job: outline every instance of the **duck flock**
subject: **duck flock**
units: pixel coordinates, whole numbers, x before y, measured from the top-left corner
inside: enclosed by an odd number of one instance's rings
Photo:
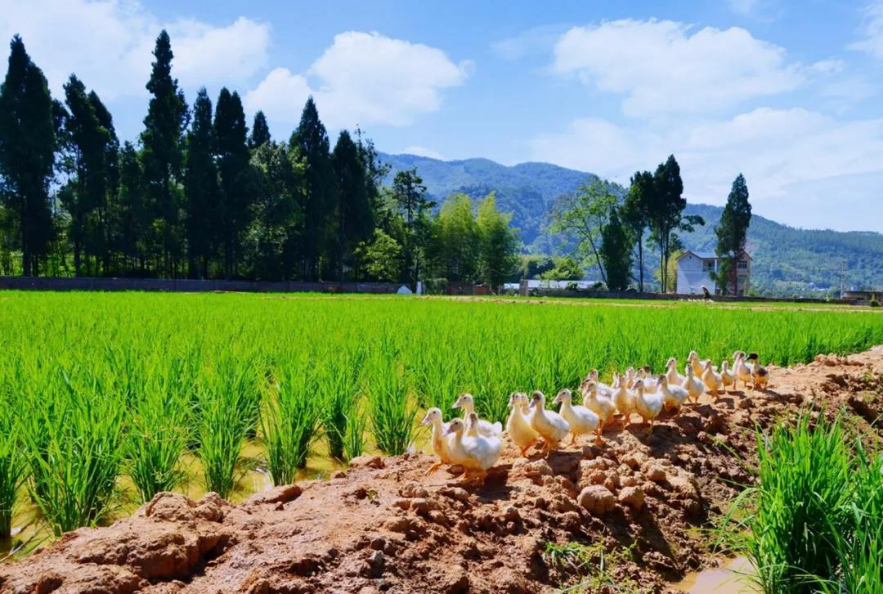
[[[506,424],[505,432],[526,458],[528,449],[542,439],[542,451],[546,457],[570,434],[573,445],[580,436],[595,434],[595,444],[603,444],[602,433],[605,428],[617,426],[622,430],[631,423],[633,414],[638,414],[650,433],[656,419],[663,409],[677,412],[690,399],[694,404],[705,391],[715,398],[724,392],[738,389],[739,381],[745,387],[751,384],[753,391],[768,385],[769,371],[759,364],[757,353],[734,352],[732,368],[725,359],[717,369],[710,360],[701,360],[694,350],[689,354],[684,376],[679,373],[676,358],[669,358],[664,374],[653,375],[649,365],[637,370],[630,367],[624,374],[614,373],[614,381],[610,386],[600,382],[598,370],[592,370],[579,387],[584,405],[574,404],[571,389],[561,389],[552,404],[560,404],[560,413],[546,408],[546,397],[539,391],[534,391],[530,397],[522,392],[513,392],[508,405],[511,412]],[[477,417],[473,395],[463,393],[458,398],[452,408],[463,410],[463,417],[445,423],[440,408],[430,408],[422,423],[432,427],[431,443],[438,460],[426,473],[431,473],[443,465],[458,465],[464,468],[464,482],[482,482],[488,470],[496,464],[502,446],[503,426]]]

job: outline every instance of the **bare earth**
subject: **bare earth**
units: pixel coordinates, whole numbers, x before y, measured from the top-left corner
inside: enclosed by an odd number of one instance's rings
[[[483,487],[460,487],[456,476],[444,471],[424,476],[433,459],[425,455],[359,459],[329,480],[306,482],[265,492],[236,507],[211,494],[196,502],[176,494],[161,494],[131,517],[109,527],[78,530],[17,563],[0,565],[0,592],[32,593],[217,592],[548,592],[590,576],[594,569],[582,568],[582,575],[551,562],[544,554],[546,542],[600,544],[610,552],[621,551],[607,570],[616,583],[662,593],[685,574],[715,562],[702,531],[750,479],[743,466],[755,459],[754,430],[812,403],[830,413],[844,407],[857,429],[880,435],[881,427],[872,425],[883,412],[883,346],[847,358],[823,357],[809,365],[785,369],[771,368],[772,384],[768,393],[739,392],[722,396],[714,403],[708,395],[676,417],[666,416],[648,436],[640,424],[605,434],[606,445],[568,446],[544,461],[535,453],[531,460],[520,459],[515,448],[507,448]]]

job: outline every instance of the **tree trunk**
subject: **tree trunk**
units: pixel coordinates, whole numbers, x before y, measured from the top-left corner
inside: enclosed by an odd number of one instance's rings
[[[638,239],[638,249],[639,271],[639,288],[640,292],[644,292],[643,250],[642,244],[643,242],[643,233],[640,233]]]

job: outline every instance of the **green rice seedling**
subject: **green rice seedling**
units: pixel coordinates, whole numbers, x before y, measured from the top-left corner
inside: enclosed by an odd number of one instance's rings
[[[365,445],[365,433],[367,426],[367,419],[365,415],[355,407],[348,416],[344,444],[344,460],[347,462],[363,454]]]
[[[188,408],[185,401],[170,393],[159,390],[151,390],[137,403],[130,419],[131,427],[126,448],[126,461],[127,471],[137,489],[141,503],[149,501],[159,492],[174,490],[184,479],[186,474],[180,467],[179,462],[189,440]]]
[[[317,380],[314,361],[309,358],[302,358],[277,373],[278,384],[267,393],[261,418],[263,435],[267,450],[267,458],[270,475],[275,485],[292,484],[295,480],[299,470],[305,468],[310,449],[319,435],[319,419],[322,405],[316,400]]]
[[[24,414],[21,431],[29,467],[31,496],[56,536],[79,527],[93,525],[104,517],[110,509],[122,460],[123,446],[123,408],[104,392],[101,383],[93,374],[75,372],[63,374],[63,381],[49,381],[48,390],[41,393],[43,401],[31,403],[30,409]],[[76,383],[70,379],[72,375],[78,375]]]
[[[317,372],[317,393],[310,398],[317,398],[321,404],[321,419],[330,454],[335,459],[343,459],[348,420],[353,413],[359,391],[359,378],[365,355],[364,348],[354,348],[344,352],[340,357],[334,357],[330,354],[326,366]]]
[[[820,581],[829,582],[835,579],[840,569],[839,537],[850,532],[849,507],[853,499],[853,465],[850,451],[839,422],[827,423],[822,416],[816,426],[811,426],[809,414],[803,414],[793,427],[780,424],[768,439],[758,432],[759,465],[757,471],[759,485],[743,493],[754,508],[741,523],[750,531],[744,536],[740,533],[731,540],[735,550],[747,556],[756,570],[755,581],[764,593],[807,593],[817,591]],[[734,509],[745,509],[745,505],[737,505]]]
[[[25,475],[26,466],[13,414],[13,409],[0,399],[1,408],[0,413],[0,541],[10,536],[12,525],[12,518],[16,503],[17,494]]]
[[[395,348],[388,337],[384,337],[378,350],[369,361],[369,367],[367,371],[369,413],[373,435],[378,448],[388,455],[400,455],[406,451],[412,440],[416,410],[409,399],[403,369],[397,358]]]
[[[255,426],[260,395],[255,370],[250,361],[243,362],[226,357],[219,360],[214,371],[203,376],[203,384],[199,390],[198,403],[199,419],[197,429],[199,447],[198,454],[203,466],[203,476],[206,489],[226,499],[232,493],[238,479],[238,467],[241,451],[248,432]]]

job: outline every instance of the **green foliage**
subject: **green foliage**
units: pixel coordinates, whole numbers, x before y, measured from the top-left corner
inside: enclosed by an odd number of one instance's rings
[[[412,440],[416,410],[408,396],[403,367],[398,358],[395,346],[389,338],[383,337],[375,354],[368,361],[368,367],[366,371],[369,412],[372,430],[377,447],[387,455],[400,455],[406,451]]]
[[[540,274],[539,278],[543,280],[582,280],[586,273],[572,257],[567,256],[554,259],[554,267]]]
[[[424,251],[428,242],[430,227],[429,215],[431,210],[436,204],[427,197],[426,188],[415,169],[397,173],[394,180],[392,194],[392,200],[402,221],[402,231],[400,240],[403,258],[402,280],[406,282],[414,282],[420,278],[425,255]]]
[[[366,352],[362,349],[351,349],[340,354],[328,353],[328,366],[319,372],[316,393],[321,404],[321,420],[328,446],[330,455],[337,459],[345,459],[345,450],[348,429],[357,429],[351,420],[358,417],[358,412],[360,388],[359,381]]]
[[[715,251],[718,256],[722,258],[722,266],[715,278],[718,288],[723,293],[727,293],[732,287],[732,294],[738,294],[738,285],[737,262],[744,255],[748,231],[751,220],[751,206],[748,200],[749,194],[743,174],[739,174],[734,181],[725,207],[721,216],[719,225],[715,227],[715,233],[718,241]]]
[[[345,270],[352,267],[352,254],[357,245],[371,236],[375,225],[373,209],[370,200],[368,180],[366,178],[367,170],[361,159],[358,147],[353,141],[349,133],[345,129],[340,134],[331,157],[336,178],[338,199],[336,215],[336,226],[337,244],[334,257],[337,266],[339,279],[343,280]]]
[[[186,226],[190,277],[208,278],[209,272],[209,262],[214,254],[216,226],[220,223],[213,207],[218,197],[218,178],[214,155],[215,141],[215,133],[212,122],[212,104],[204,87],[199,92],[194,103],[192,124],[187,136],[187,145],[184,179],[184,187],[186,199]]]
[[[567,582],[562,585],[560,592],[597,592],[612,588],[617,592],[636,593],[641,591],[634,579],[618,577],[615,573],[616,568],[632,560],[632,546],[609,551],[603,541],[591,545],[578,542],[570,542],[562,544],[547,541],[542,556],[547,565],[565,575],[571,576]]]
[[[451,281],[472,282],[476,279],[479,264],[480,246],[479,230],[476,222],[471,198],[465,194],[454,194],[446,198],[432,224],[430,254],[434,276],[443,277]]]
[[[506,277],[511,274],[517,264],[517,251],[518,247],[517,232],[509,227],[510,216],[497,211],[495,194],[492,192],[483,200],[479,206],[476,222],[479,239],[479,278],[493,290],[502,285]]]
[[[2,409],[0,413],[0,540],[9,537],[19,489],[25,477],[26,463],[19,437],[19,431],[11,402],[1,401]]]
[[[602,241],[600,251],[601,258],[607,273],[607,286],[612,291],[623,291],[628,288],[631,276],[632,261],[631,256],[631,243],[629,235],[621,221],[615,207],[611,209],[608,223],[602,233]]]
[[[252,130],[248,141],[249,149],[256,149],[272,140],[265,114],[259,109],[255,114],[253,121]]]
[[[355,257],[359,267],[366,278],[380,282],[394,282],[400,278],[402,266],[402,249],[398,242],[380,229],[376,229],[372,243],[363,243],[355,249]]]

